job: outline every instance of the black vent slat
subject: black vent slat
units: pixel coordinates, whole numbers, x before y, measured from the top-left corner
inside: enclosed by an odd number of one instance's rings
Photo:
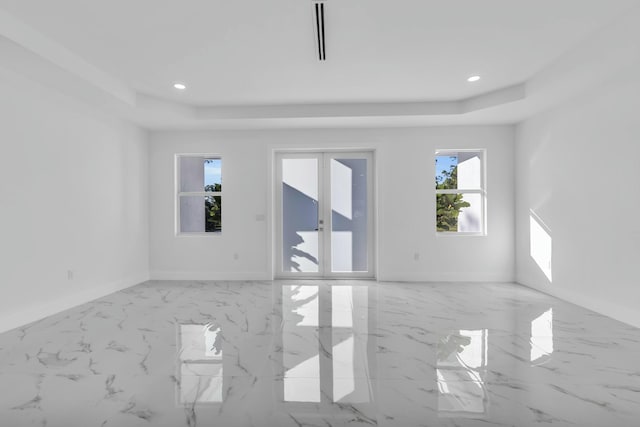
[[[324,2],[315,2],[314,5],[315,19],[317,44],[318,48],[318,59],[322,61],[326,60],[325,33],[324,10]]]
[[[321,21],[322,38],[321,36],[322,43],[322,60],[326,60],[326,51],[325,36],[325,32],[324,11],[324,3],[320,3]]]

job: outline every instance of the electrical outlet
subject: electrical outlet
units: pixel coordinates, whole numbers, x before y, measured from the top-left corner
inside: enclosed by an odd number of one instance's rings
[[[419,252],[415,252],[413,257],[414,259],[414,261],[419,261],[420,257],[420,256]]]
[[[234,253],[233,255],[233,259],[236,260],[240,259],[239,258],[239,254],[238,253]]]
[[[67,276],[68,280],[73,280],[74,278],[74,271],[72,270],[68,270],[67,272]]]

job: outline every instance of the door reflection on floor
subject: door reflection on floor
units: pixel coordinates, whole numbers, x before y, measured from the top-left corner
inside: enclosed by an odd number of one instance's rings
[[[404,419],[410,423],[423,417],[485,419],[490,416],[489,405],[495,382],[495,369],[502,370],[503,378],[527,379],[538,374],[541,365],[554,364],[553,308],[540,307],[526,311],[514,306],[518,319],[513,325],[526,325],[526,340],[519,339],[520,330],[491,330],[492,345],[489,349],[489,328],[461,328],[462,324],[491,323],[491,316],[480,316],[471,322],[442,317],[436,320],[427,313],[407,319],[407,314],[423,308],[424,302],[413,302],[389,293],[379,302],[380,286],[349,281],[350,285],[309,280],[278,283],[269,289],[271,300],[263,295],[259,300],[267,303],[246,308],[247,298],[216,304],[215,322],[202,324],[192,321],[178,325],[178,351],[176,359],[176,403],[186,408],[200,406],[241,408],[246,397],[260,402],[260,408],[252,408],[250,419],[258,419],[265,414],[295,414],[297,420],[311,423],[314,417],[351,414],[355,411],[373,424],[384,425],[387,420]],[[511,312],[501,312],[497,316],[512,319]],[[438,328],[443,322],[448,325],[443,334]],[[226,295],[231,298],[236,293],[230,289]],[[488,369],[489,358],[495,368]]]
[[[288,285],[282,287],[282,382],[281,399],[285,404],[300,403],[314,404],[315,410],[323,404],[342,403],[366,403],[373,401],[373,392],[370,380],[370,371],[372,364],[372,353],[367,351],[369,320],[369,288],[365,286],[336,286]]]

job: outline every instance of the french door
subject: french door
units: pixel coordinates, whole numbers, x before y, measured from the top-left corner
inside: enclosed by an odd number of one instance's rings
[[[372,152],[306,152],[302,153],[279,153],[276,158],[277,242],[276,277],[374,277],[373,195],[372,180]]]

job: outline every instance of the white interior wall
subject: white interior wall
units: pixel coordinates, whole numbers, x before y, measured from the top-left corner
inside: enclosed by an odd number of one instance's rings
[[[3,293],[0,302],[0,330],[9,329],[146,280],[148,276],[148,151],[146,131],[104,114],[98,110],[0,67],[0,145],[0,284]]]
[[[514,279],[514,216],[513,126],[487,126],[482,127],[444,127],[400,129],[362,129],[201,132],[178,131],[152,133],[150,144],[150,265],[152,278],[165,279],[270,279],[272,274],[273,228],[273,150],[296,149],[375,149],[377,180],[377,276],[379,280],[421,280],[509,281]],[[435,231],[434,152],[444,148],[486,148],[488,168],[488,235],[483,237],[459,236],[437,237]],[[196,153],[219,154],[222,158],[223,195],[222,200],[222,234],[210,236],[175,236],[175,154]]]
[[[557,82],[552,91],[569,91],[572,82],[557,77],[568,69],[576,72],[576,82],[591,78],[595,82],[591,90],[519,125],[515,137],[511,127],[448,127],[420,129],[210,132],[157,132],[149,152],[144,131],[0,67],[0,146],[0,280],[3,292],[0,302],[0,330],[18,325],[147,279],[151,241],[150,265],[156,278],[270,278],[272,244],[272,150],[290,148],[364,148],[376,150],[377,170],[378,279],[385,280],[511,280],[516,274],[519,282],[639,326],[640,316],[632,303],[639,298],[634,266],[640,252],[640,227],[633,217],[640,207],[636,186],[640,177],[637,114],[640,101],[638,46],[640,30],[633,15],[626,24],[602,30],[593,39],[570,52],[526,85],[531,94],[542,83]],[[436,237],[433,231],[433,152],[435,148],[488,148],[488,237]],[[218,153],[224,157],[224,233],[213,238],[174,236],[173,155],[189,153]],[[532,210],[552,236],[553,283],[531,257],[530,218]],[[516,267],[514,271],[513,210],[514,177],[516,181]],[[517,140],[514,173],[512,140]],[[601,84],[595,81],[609,72],[609,80]],[[149,189],[151,211],[146,200]]]
[[[528,120],[518,126],[516,155],[517,281],[524,284],[640,327],[640,313],[637,308],[640,292],[637,267],[640,259],[640,222],[635,218],[640,210],[640,122],[637,117],[640,110],[640,59],[618,71],[590,91],[552,110]],[[547,225],[552,242],[551,282],[532,258],[529,219],[531,209]],[[615,45],[615,40],[610,40],[610,49]]]

